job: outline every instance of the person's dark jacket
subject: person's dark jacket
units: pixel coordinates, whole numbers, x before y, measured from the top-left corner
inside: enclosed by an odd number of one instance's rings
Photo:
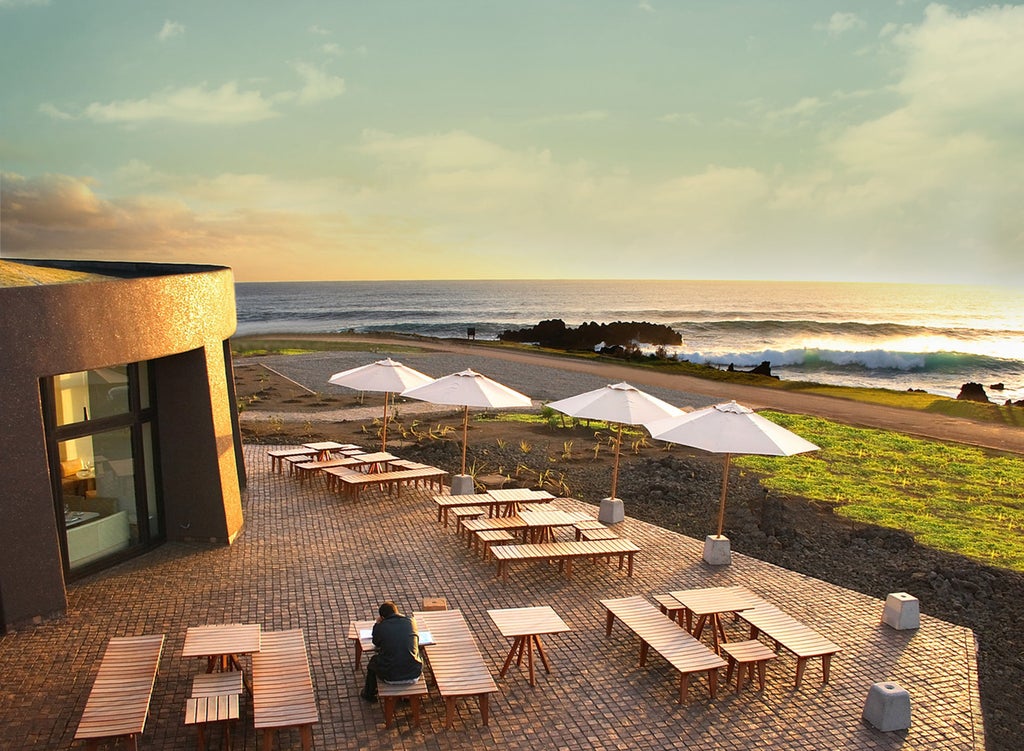
[[[373,626],[372,639],[376,649],[375,671],[382,680],[392,682],[418,679],[422,672],[422,661],[419,654],[419,641],[415,619],[398,613],[385,618]]]

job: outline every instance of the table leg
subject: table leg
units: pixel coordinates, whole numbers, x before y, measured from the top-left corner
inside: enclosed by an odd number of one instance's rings
[[[692,633],[695,639],[700,640],[703,630],[708,617],[706,614],[702,614],[699,618],[696,626]]]
[[[533,653],[533,636],[527,636],[526,639],[528,659],[529,677],[530,686],[535,686],[535,675]]]
[[[540,657],[545,668],[546,672],[550,673],[550,666],[541,642],[539,635],[533,635],[532,637],[535,642]]]
[[[503,666],[499,674],[502,678],[505,675],[510,665],[513,658],[518,651],[521,657],[522,645],[522,637],[515,637],[511,648]]]

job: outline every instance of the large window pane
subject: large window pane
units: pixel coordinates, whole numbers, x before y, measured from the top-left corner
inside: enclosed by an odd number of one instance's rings
[[[60,375],[54,378],[54,397],[56,408],[56,424],[60,426],[108,416],[126,414],[129,410],[127,366],[122,365],[94,370]]]
[[[61,460],[61,480],[69,563],[72,570],[121,551],[139,542],[138,525],[130,428],[123,428],[58,443]]]

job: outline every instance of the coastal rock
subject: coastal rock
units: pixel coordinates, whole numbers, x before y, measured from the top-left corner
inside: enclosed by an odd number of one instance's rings
[[[747,372],[757,375],[760,375],[773,378],[779,378],[771,373],[771,365],[770,361],[762,361],[759,365]]]
[[[962,385],[961,390],[957,397],[957,400],[966,400],[987,403],[991,403],[983,387],[980,383],[973,382],[969,382]]]

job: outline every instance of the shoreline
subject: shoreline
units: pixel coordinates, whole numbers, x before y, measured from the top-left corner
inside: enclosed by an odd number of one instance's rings
[[[791,413],[812,415],[854,426],[883,429],[935,440],[959,443],[986,449],[1024,455],[1024,429],[1011,426],[847,400],[836,397],[787,391],[744,384],[716,381],[685,375],[660,373],[623,364],[599,362],[554,354],[505,349],[467,341],[458,342],[419,336],[376,336],[352,333],[320,334],[298,333],[234,336],[232,341],[273,340],[317,341],[363,343],[380,346],[410,346],[432,351],[476,356],[528,365],[534,363],[567,371],[603,377],[610,382],[627,381],[639,388],[656,387],[689,392],[723,400],[735,400],[755,410],[768,409]]]

